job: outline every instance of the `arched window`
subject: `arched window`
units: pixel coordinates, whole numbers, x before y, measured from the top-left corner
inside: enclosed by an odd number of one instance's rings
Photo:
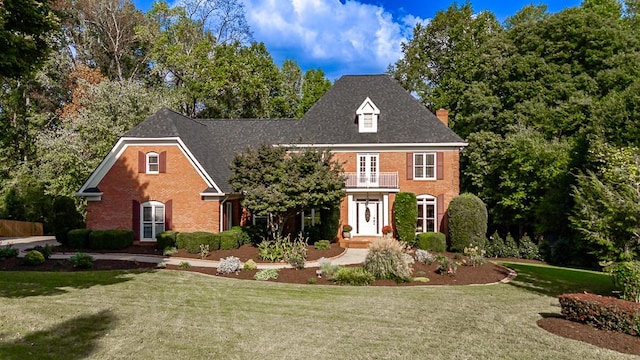
[[[437,201],[436,197],[429,195],[421,195],[417,196],[418,210],[418,214],[416,230],[418,232],[437,232]]]
[[[158,174],[159,172],[159,155],[154,152],[150,152],[146,154],[146,173],[151,174]]]
[[[142,241],[152,241],[156,239],[156,235],[164,231],[165,231],[165,207],[163,203],[155,201],[152,201],[141,204],[141,233],[140,231]]]

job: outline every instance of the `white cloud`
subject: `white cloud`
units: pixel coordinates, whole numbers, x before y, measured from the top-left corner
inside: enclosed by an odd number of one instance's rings
[[[338,0],[244,0],[246,16],[256,41],[264,42],[277,63],[292,57],[303,69],[321,67],[329,77],[333,79],[345,74],[381,73],[386,71],[387,66],[395,62],[402,56],[400,44],[410,36],[414,25],[425,20],[409,15],[396,21],[390,12],[379,6],[365,4],[348,0],[342,3]]]

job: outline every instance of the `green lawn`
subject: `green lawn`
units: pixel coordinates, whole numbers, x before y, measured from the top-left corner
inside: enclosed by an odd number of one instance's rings
[[[185,272],[162,270],[145,272],[29,273],[0,272],[0,359],[257,359],[571,359],[623,359],[632,357],[553,335],[537,327],[536,322],[543,314],[560,312],[556,298],[512,285],[441,287],[346,287],[281,284],[216,278]]]

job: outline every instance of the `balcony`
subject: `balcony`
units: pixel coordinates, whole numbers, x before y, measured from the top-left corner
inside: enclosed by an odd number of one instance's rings
[[[367,174],[349,173],[344,173],[346,180],[346,188],[373,188],[398,189],[398,172],[382,172],[380,173]]]

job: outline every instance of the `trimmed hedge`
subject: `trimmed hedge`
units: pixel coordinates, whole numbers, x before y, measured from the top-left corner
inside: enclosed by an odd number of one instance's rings
[[[611,297],[607,297],[593,294],[588,294],[579,293],[575,294],[564,294],[559,296],[559,300],[562,314],[569,320],[588,324],[595,327],[608,330],[616,331],[636,336],[640,335],[640,303],[632,302]]]
[[[211,251],[220,250],[220,243],[221,235],[208,232],[192,232],[190,233],[178,233],[176,240],[176,246],[180,249],[185,249],[188,253],[196,254],[200,253],[200,245],[209,245],[209,250]]]
[[[446,252],[446,235],[442,233],[436,232],[425,232],[417,235],[417,246],[419,249],[432,251],[437,252]]]
[[[396,195],[393,209],[395,224],[394,228],[395,228],[398,239],[410,245],[415,245],[415,235],[418,212],[417,211],[417,199],[415,193],[401,192]]]
[[[172,247],[176,247],[176,241],[177,235],[178,233],[174,231],[165,231],[161,233],[156,235],[156,248],[160,250],[164,250],[164,249]]]
[[[89,249],[98,250],[116,250],[123,249],[133,244],[134,238],[134,232],[131,230],[94,230],[90,232],[88,242],[87,244]]]
[[[70,248],[79,249],[83,249],[87,247],[88,242],[91,230],[87,229],[73,229],[68,232],[67,239],[67,244]]]
[[[469,247],[473,244],[481,249],[485,248],[488,218],[486,206],[481,199],[475,195],[468,193],[460,195],[452,200],[448,209],[449,235],[451,243],[451,251],[463,253],[465,247]]]
[[[226,250],[237,249],[246,242],[249,238],[245,239],[245,234],[242,229],[243,228],[237,227],[233,227],[232,229],[224,231],[219,233],[220,241],[220,250]]]

